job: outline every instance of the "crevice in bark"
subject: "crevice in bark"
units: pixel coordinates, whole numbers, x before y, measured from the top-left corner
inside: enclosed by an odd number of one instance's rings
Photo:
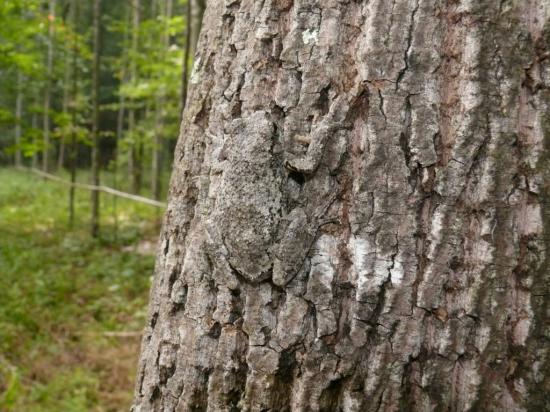
[[[194,367],[198,372],[198,378],[202,381],[200,385],[194,386],[189,398],[186,402],[190,411],[197,412],[206,412],[208,408],[208,393],[207,389],[209,380],[211,375],[211,370],[206,368],[196,366]]]
[[[329,82],[329,84],[320,90],[318,100],[316,104],[319,110],[320,114],[320,116],[325,116],[329,111],[329,107],[330,103],[329,98],[329,93],[331,88],[331,84]]]
[[[151,317],[150,321],[150,325],[151,329],[155,329],[155,325],[156,326],[159,314],[158,312],[154,312]]]
[[[384,99],[382,93],[380,89],[377,89],[378,94],[379,98],[379,109],[384,119],[385,124],[387,124],[387,119],[386,115],[384,111]]]
[[[403,58],[404,66],[399,72],[395,82],[395,91],[399,90],[399,85],[410,66],[409,55],[411,49],[414,31],[415,25],[415,16],[419,8],[419,1],[417,1],[411,14],[411,18],[407,34],[406,43],[406,47]]]
[[[149,399],[150,403],[154,403],[161,398],[161,391],[158,385],[153,389],[153,390]]]
[[[410,143],[411,134],[412,114],[411,96],[410,94],[405,98],[404,117],[403,121],[404,129],[400,134],[399,139],[399,143],[404,156],[406,166],[409,170],[410,175],[408,178],[412,192],[414,192],[418,181],[418,164],[414,165],[411,163],[412,157]]]
[[[339,378],[331,381],[330,382],[327,387],[322,390],[321,395],[319,401],[319,412],[335,412],[339,410],[340,399],[343,389],[343,383],[344,383],[342,378]]]
[[[221,334],[222,327],[219,322],[215,322],[211,327],[207,335],[214,339],[218,340]]]
[[[288,174],[289,179],[291,179],[295,182],[300,186],[303,186],[306,180],[306,176],[302,173],[297,171],[294,171],[290,170]]]

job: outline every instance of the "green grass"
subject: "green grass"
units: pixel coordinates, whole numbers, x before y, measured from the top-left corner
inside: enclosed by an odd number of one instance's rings
[[[93,239],[89,236],[90,192],[76,190],[76,219],[73,229],[68,228],[68,188],[57,183],[44,180],[28,172],[0,169],[0,411],[34,412],[127,411],[131,399],[140,338],[109,337],[108,331],[140,331],[143,326],[154,259],[153,250],[138,253],[137,246],[146,239],[154,245],[158,229],[159,209],[122,199],[117,200],[117,232],[116,236],[112,196],[102,195],[101,238]]]

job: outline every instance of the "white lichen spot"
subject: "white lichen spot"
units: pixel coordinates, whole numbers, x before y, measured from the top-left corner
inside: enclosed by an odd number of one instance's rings
[[[460,410],[470,410],[472,407],[477,397],[479,386],[481,382],[481,378],[475,363],[469,360],[456,364],[457,372],[462,376],[457,380],[463,384],[458,388],[458,402]]]
[[[543,225],[541,212],[540,205],[536,204],[531,204],[526,206],[522,213],[520,217],[520,223],[521,233],[524,235],[529,235],[541,233],[543,229]]]
[[[388,278],[392,265],[392,261],[388,259],[384,259],[376,258],[374,265],[374,271],[372,279],[373,286],[381,286]]]
[[[442,237],[442,233],[444,226],[445,213],[439,207],[435,212],[432,221],[430,233],[429,237],[430,239],[430,247],[428,253],[428,258],[432,261],[435,257],[436,251]]]
[[[402,264],[399,260],[395,259],[393,267],[390,271],[391,279],[391,283],[394,285],[399,285],[401,284],[404,277],[404,269]]]
[[[380,383],[381,378],[381,374],[377,372],[379,372],[385,363],[386,353],[380,350],[378,350],[373,354],[369,360],[367,377],[365,380],[365,390],[369,393],[374,390],[376,386]]]
[[[342,405],[343,403],[343,410],[353,412],[362,410],[361,409],[361,405],[359,401],[356,397],[352,397],[352,392],[351,392],[347,390],[343,393],[342,399],[343,397]]]
[[[438,353],[443,356],[447,356],[451,351],[453,343],[453,339],[451,327],[448,323],[443,330],[438,334],[438,339],[434,342],[437,349]]]
[[[201,62],[201,58],[199,56],[195,61],[193,65],[193,67],[190,78],[190,83],[192,84],[196,84],[199,82],[200,78],[200,76],[198,70],[199,67]]]
[[[367,265],[368,257],[371,252],[368,240],[362,238],[352,237],[350,241],[350,246],[353,263],[353,271],[355,274],[357,281],[358,288],[361,289],[367,281],[366,277],[367,273]]]
[[[467,76],[461,81],[461,100],[465,111],[468,112],[480,105],[482,100],[477,78],[472,73],[476,73],[475,68],[478,66],[481,46],[480,36],[477,29],[473,29],[468,32],[465,40],[465,44],[463,56],[463,70]]]
[[[322,235],[316,242],[314,246],[315,253],[311,260],[312,271],[317,277],[316,282],[321,285],[327,290],[332,290],[332,283],[335,272],[334,268],[337,264],[338,257],[337,240],[333,236],[327,235]]]
[[[476,263],[480,265],[486,265],[492,263],[493,261],[495,249],[492,244],[482,239],[475,243],[472,254],[472,260]]]
[[[312,29],[308,29],[302,32],[302,34],[303,44],[308,45],[311,43],[317,43],[319,34],[320,33],[316,30]]]
[[[525,345],[528,336],[531,323],[530,319],[525,318],[519,320],[516,324],[513,329],[513,340],[515,345],[519,345],[521,346]]]
[[[490,327],[486,326],[481,326],[477,331],[475,339],[475,345],[479,352],[481,353],[484,351],[488,344],[490,339],[491,334],[491,330]]]

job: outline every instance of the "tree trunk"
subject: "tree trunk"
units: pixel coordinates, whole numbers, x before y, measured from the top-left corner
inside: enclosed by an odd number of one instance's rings
[[[550,386],[547,317],[550,233],[550,86],[550,4],[545,0],[519,2],[418,0],[372,1],[297,0],[259,1],[209,1],[175,160],[169,203],[160,242],[136,388],[134,411],[543,411]]]
[[[161,195],[161,170],[163,147],[163,140],[162,131],[164,123],[164,118],[165,108],[164,110],[165,98],[164,91],[160,91],[156,96],[155,109],[155,125],[151,169],[151,192],[154,199],[159,200]],[[170,19],[172,18],[173,0],[163,0],[160,5],[161,14],[165,20],[165,26],[161,36],[161,45],[163,48],[163,60],[165,60],[165,54],[168,50],[170,46]]]
[[[53,72],[54,39],[54,35],[56,12],[56,0],[49,0],[48,31],[48,46],[47,51],[46,74],[44,93],[43,114],[43,145],[42,166],[43,172],[48,172],[50,165],[51,148],[50,145],[50,129],[51,125],[50,118],[51,92],[51,88]]]
[[[73,35],[72,56],[72,79],[71,102],[71,133],[70,166],[70,177],[72,185],[69,190],[69,227],[73,228],[75,217],[75,188],[74,183],[76,183],[77,151],[77,136],[78,84],[78,78],[79,74],[78,69],[78,39],[77,35],[78,31],[79,11],[79,0],[71,0],[72,26]]]
[[[182,85],[181,97],[182,109],[185,109],[187,99],[189,78],[189,64],[190,56],[195,55],[199,35],[202,24],[203,17],[206,6],[206,0],[188,0],[186,6],[185,23],[186,21],[185,42],[183,60]]]
[[[92,184],[96,186],[100,185],[99,134],[99,118],[100,114],[99,110],[99,93],[100,71],[100,56],[101,52],[100,37],[101,0],[94,0],[93,17],[93,46],[92,83],[92,157],[91,162]],[[95,190],[91,192],[92,213],[91,220],[91,233],[93,237],[99,236],[99,210],[100,204],[99,191]]]
[[[33,110],[31,118],[31,122],[33,149],[32,155],[31,166],[33,169],[37,169],[39,167],[38,158],[38,147],[39,147],[36,134],[35,133],[38,127],[38,120],[39,122],[37,111]],[[33,99],[35,105],[38,106],[40,98],[38,92]]]
[[[23,101],[23,83],[24,79],[21,71],[17,71],[17,86],[16,97],[15,120],[15,167],[22,167],[22,152],[21,148],[22,128]]]
[[[120,149],[124,131],[126,108],[126,99],[124,93],[122,93],[122,85],[127,82],[127,75],[128,70],[127,61],[123,61],[120,75],[119,98],[115,144],[113,155],[113,188],[118,189],[118,180],[119,158]],[[118,197],[112,195],[113,201],[114,238],[116,243],[118,237],[118,213],[117,209]],[[125,27],[130,27],[131,12],[129,12],[127,7],[125,7]],[[127,48],[128,44],[128,31],[124,29],[123,45],[123,49]]]
[[[130,103],[128,113],[128,132],[130,133],[128,167],[128,172],[132,183],[131,185],[133,193],[138,193],[140,189],[138,185],[137,178],[138,170],[137,172],[138,164],[135,137],[133,134],[135,130],[136,114],[135,103],[134,99],[129,99]],[[131,47],[130,70],[130,82],[134,87],[137,80],[137,68],[136,57],[138,50],[140,15],[140,0],[132,0],[132,34]]]
[[[191,52],[191,44],[192,22],[191,24],[192,16],[192,0],[187,0],[186,6],[185,21],[185,37],[183,59],[182,69],[181,100],[181,106],[182,112],[185,108],[187,99],[187,93],[189,77],[189,63]]]
[[[68,52],[66,59],[64,62],[63,95],[62,110],[65,117],[69,117],[70,82],[70,77],[72,69],[71,64],[71,56]],[[60,171],[64,167],[65,163],[66,140],[67,140],[65,135],[67,128],[65,127],[60,137],[59,148],[57,163],[57,167]],[[70,8],[74,6],[72,3],[68,3],[70,13],[74,13]],[[64,16],[64,24],[66,25],[70,24]]]
[[[191,51],[193,56],[196,52],[196,49],[202,24],[203,16],[205,11],[206,5],[205,0],[190,0],[193,4],[191,15]]]
[[[69,110],[69,94],[70,86],[69,88],[70,76],[70,68],[69,61],[68,59],[65,65],[65,70],[63,86],[63,96],[62,111],[64,115],[68,116]],[[65,132],[65,128],[60,137],[57,167],[59,170],[63,168],[65,163],[65,149],[66,143]]]

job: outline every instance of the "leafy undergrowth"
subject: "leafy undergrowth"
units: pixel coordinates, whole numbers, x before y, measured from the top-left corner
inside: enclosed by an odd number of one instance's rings
[[[66,186],[44,180],[27,172],[0,168],[0,411],[34,412],[127,411],[131,400],[140,341],[138,333],[143,327],[154,257],[154,241],[158,228],[159,210],[146,205],[119,199],[117,203],[117,220],[113,212],[113,198],[102,195],[102,237],[96,241],[89,236],[90,192],[76,190],[76,216],[74,228],[68,229],[68,191]]]

